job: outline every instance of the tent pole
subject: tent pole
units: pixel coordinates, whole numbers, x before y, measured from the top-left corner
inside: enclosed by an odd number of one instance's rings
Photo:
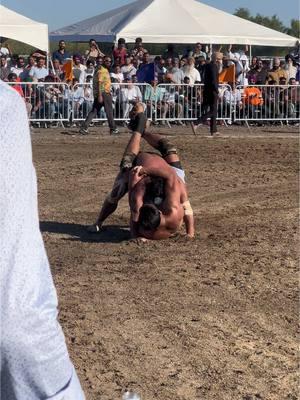
[[[250,45],[249,61],[250,66],[252,63],[252,45]]]

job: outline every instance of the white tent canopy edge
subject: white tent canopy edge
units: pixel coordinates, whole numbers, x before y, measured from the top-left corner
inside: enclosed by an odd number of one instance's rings
[[[13,11],[7,8],[0,4],[0,36],[19,41],[27,44],[44,51],[48,53],[49,49],[48,25],[43,23],[39,23]]]

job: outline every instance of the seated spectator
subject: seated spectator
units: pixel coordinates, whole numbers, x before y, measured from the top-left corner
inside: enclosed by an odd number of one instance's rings
[[[27,64],[25,68],[29,70],[34,66],[36,66],[36,61],[35,57],[31,56],[29,56],[27,60]]]
[[[126,44],[125,39],[121,38],[118,39],[118,44],[116,48],[114,48],[113,53],[113,64],[115,65],[118,63],[116,62],[119,57],[120,61],[120,66],[125,64],[125,61],[127,53]]]
[[[267,79],[269,80],[267,81],[275,81],[278,86],[280,78],[281,77],[285,77],[286,80],[287,78],[287,72],[284,70],[280,68],[280,59],[276,57],[273,61],[273,68],[269,71]]]
[[[63,81],[64,79],[64,70],[63,72],[62,66],[59,60],[58,59],[54,59],[52,63],[53,65],[53,71],[52,69],[53,74],[59,81]]]
[[[133,84],[130,78],[126,78],[124,82],[125,83],[127,83],[127,85],[122,87],[121,92],[121,98],[123,114],[123,119],[127,119],[129,115],[129,113],[135,104],[139,102],[142,102],[142,94],[139,87],[138,86]],[[146,104],[145,107],[143,108],[146,108]]]
[[[300,87],[297,83],[295,78],[290,78],[289,82],[288,95],[288,117],[291,118],[299,118],[300,106]]]
[[[166,61],[167,58],[171,58],[171,59],[175,58],[179,58],[179,54],[175,51],[175,48],[173,44],[169,44],[168,43],[167,48],[164,52],[163,57]]]
[[[133,49],[132,49],[130,53],[133,58],[137,57],[141,62],[143,59],[143,57],[145,53],[148,53],[148,51],[143,47],[142,38],[138,37],[135,41],[135,45]]]
[[[89,49],[85,52],[85,56],[86,60],[89,60],[95,62],[98,56],[102,57],[106,56],[105,55],[99,48],[96,41],[94,39],[90,39],[89,42]]]
[[[246,115],[249,119],[256,118],[257,114],[261,111],[261,108],[264,103],[262,92],[259,88],[255,86],[256,81],[254,77],[252,77],[249,82],[250,86],[245,87],[243,92],[242,99],[244,106],[246,114]]]
[[[74,78],[71,86],[73,89],[71,97],[68,100],[73,101],[73,105],[72,109],[74,114],[73,115],[73,119],[77,119],[82,117],[81,110],[82,112],[81,107],[84,102],[85,98],[84,97],[84,90],[78,79]]]
[[[185,65],[182,69],[185,76],[190,78],[190,84],[194,85],[195,81],[200,81],[201,83],[201,79],[199,71],[195,68],[195,61],[193,57],[189,57],[187,60],[187,65]]]
[[[285,69],[287,73],[287,78],[288,82],[291,78],[296,78],[297,68],[294,62],[294,60],[292,56],[290,55],[288,55],[285,57],[286,61],[286,65]]]
[[[147,85],[144,95],[144,99],[146,103],[147,109],[147,115],[154,117],[155,114],[158,119],[160,119],[164,120],[168,111],[168,107],[163,100],[165,90],[166,89],[156,85],[158,85],[158,79],[154,78],[151,83],[151,87]],[[155,106],[157,106],[156,110]]]
[[[136,75],[137,70],[132,63],[132,57],[128,55],[127,54],[125,61],[125,66],[124,64],[121,68],[121,73],[123,74],[124,80],[127,79],[131,80],[132,76]]]
[[[280,100],[280,90],[275,80],[269,80],[268,82],[268,86],[266,86],[263,90],[263,95],[265,107],[265,117],[268,119],[275,119],[282,118],[282,116],[281,111],[279,106]]]
[[[179,120],[182,118],[183,114],[183,108],[182,104],[179,103],[179,88],[175,86],[177,85],[172,84],[172,75],[167,73],[165,76],[164,83],[168,84],[164,93],[163,100],[165,104],[168,108],[168,117],[171,119],[175,119],[178,124],[182,124],[183,123]]]
[[[83,83],[85,78],[85,73],[86,67],[87,66],[83,65],[81,56],[78,54],[77,54],[73,56],[73,67],[72,69],[74,78],[78,81],[78,82]]]
[[[32,66],[29,72],[29,76],[35,81],[43,81],[48,74],[49,74],[48,70],[45,66],[45,60],[44,58],[40,58],[38,59],[37,60],[37,64],[36,66]]]
[[[243,108],[242,96],[241,91],[240,89],[237,89],[238,82],[237,81],[235,86],[232,82],[230,85],[231,89],[227,87],[226,88],[223,95],[223,101],[225,108],[226,115],[230,115],[232,121],[233,119],[234,121],[236,114],[240,116],[241,111]]]
[[[52,55],[52,59],[58,59],[62,65],[65,61],[67,59],[71,59],[72,57],[71,53],[69,53],[66,49],[66,45],[64,40],[60,40],[59,42],[59,46],[58,50],[54,51]]]
[[[116,66],[113,68],[113,72],[111,73],[110,74],[111,77],[114,78],[116,83],[122,83],[124,79],[124,76],[122,72],[121,73],[121,68],[120,66]]]
[[[203,48],[201,43],[196,43],[195,47],[192,53],[192,57],[196,58],[198,57],[202,57],[206,60],[207,59],[207,55],[205,51],[203,51]]]
[[[179,60],[180,59],[176,58],[174,59],[173,59],[171,72],[172,78],[171,78],[173,83],[180,84],[183,82],[184,78],[184,74],[182,70],[182,69],[179,68]]]
[[[1,55],[3,56],[0,56],[0,79],[4,81],[8,81],[8,76],[10,73],[10,69],[8,65],[6,56],[5,55]]]

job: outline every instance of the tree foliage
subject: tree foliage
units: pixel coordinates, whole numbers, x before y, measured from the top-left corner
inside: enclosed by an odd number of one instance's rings
[[[239,17],[253,22],[275,30],[291,35],[291,36],[299,38],[300,24],[299,20],[293,18],[290,22],[290,26],[286,27],[278,17],[276,14],[270,17],[266,16],[262,16],[261,14],[256,14],[256,16],[252,16],[248,8],[239,8],[235,10],[234,16],[235,15]]]

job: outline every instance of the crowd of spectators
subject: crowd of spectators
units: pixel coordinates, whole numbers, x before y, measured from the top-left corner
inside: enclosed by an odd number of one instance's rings
[[[133,47],[129,49],[124,39],[119,39],[117,44],[111,51],[112,63],[110,73],[116,118],[126,119],[134,103],[138,101],[143,103],[148,116],[158,119],[163,123],[165,118],[174,116],[177,120],[196,117],[201,104],[201,91],[197,85],[203,81],[206,63],[210,62],[211,54],[208,47],[198,43],[180,57],[171,43],[160,56],[151,56],[143,44],[142,38],[137,38]],[[28,113],[31,118],[46,119],[60,115],[64,118],[71,116],[74,120],[85,118],[93,105],[93,76],[96,69],[102,66],[104,54],[95,40],[91,38],[87,50],[82,54],[72,54],[67,48],[66,41],[61,41],[49,60],[42,51],[36,51],[27,58],[20,56],[15,57],[8,46],[1,45],[0,54],[0,79],[14,83],[15,88],[25,100]],[[220,89],[219,106],[233,117],[242,113],[252,119],[259,113],[267,118],[299,117],[299,81],[300,77],[299,56],[296,51],[282,59],[275,58],[271,61],[254,56],[250,61],[247,45],[244,50],[235,50],[231,46],[223,50],[223,69],[235,66],[234,79],[225,87]],[[32,82],[45,82],[46,84],[29,85]],[[100,116],[105,117],[103,109]]]

